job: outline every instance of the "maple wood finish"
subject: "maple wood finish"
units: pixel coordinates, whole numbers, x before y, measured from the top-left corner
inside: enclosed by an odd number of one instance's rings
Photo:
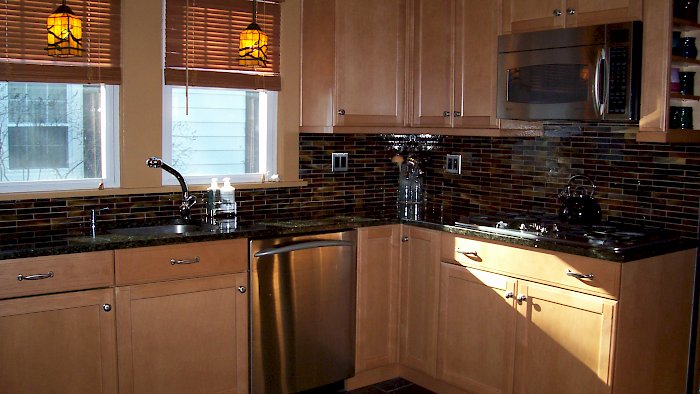
[[[405,121],[405,98],[406,0],[389,0],[378,2],[370,0],[340,1],[305,0],[302,4],[302,36],[301,127],[301,132],[332,132],[334,127],[403,126]]]
[[[513,365],[515,342],[516,314],[514,297],[505,298],[507,294],[515,294],[515,279],[471,268],[464,268],[446,263],[441,263],[437,372],[438,379],[474,393],[512,393]]]
[[[248,295],[239,291],[239,286],[247,287],[247,273],[236,274],[141,285],[118,287],[116,293],[118,308],[118,327],[119,393],[248,393]]]
[[[503,0],[503,33],[514,33],[570,27],[593,25],[638,20],[642,19],[642,0]]]
[[[516,392],[560,393],[605,393],[684,392],[688,350],[695,258],[694,249],[621,264],[565,254],[504,245],[442,233],[442,270],[438,359],[438,378],[465,390],[480,393]],[[593,280],[579,280],[579,285],[554,277],[568,268],[595,275]],[[515,318],[515,346],[513,354],[506,332],[510,332],[514,317],[506,309],[514,304]],[[501,371],[490,370],[489,365],[500,365]],[[608,271],[605,266],[617,268]],[[514,291],[506,298],[507,291]],[[474,324],[475,317],[481,324]],[[484,337],[485,333],[497,334]]]
[[[400,334],[400,343],[399,360],[402,365],[407,366],[433,377],[436,375],[438,302],[439,291],[440,232],[436,231],[409,226],[403,226],[402,234],[401,261]]]
[[[20,259],[0,260],[0,298],[4,298],[60,292],[65,291],[104,287],[114,285],[114,255],[112,251],[96,252],[38,257]],[[18,280],[18,276],[45,275],[52,272],[52,277],[36,280]]]
[[[229,240],[183,244],[116,250],[115,255],[116,285],[123,285],[207,276],[218,274],[244,272],[248,266],[247,254],[248,246],[246,239]],[[186,264],[172,264],[171,259],[190,261],[198,258],[199,262]]]
[[[102,305],[113,305],[113,289],[94,290],[14,299],[0,301],[0,393],[52,393],[56,392],[90,394],[94,393],[111,394],[117,392],[115,321],[114,310],[105,311]]]
[[[398,315],[399,297],[400,225],[391,225],[358,229],[357,288],[356,357],[355,370],[356,374],[372,369],[397,363],[398,359]]]
[[[441,255],[442,261],[456,263],[461,265],[470,266],[525,279],[533,279],[539,282],[591,294],[615,298],[619,295],[619,286],[621,265],[601,260],[574,255],[565,255],[553,253],[540,253],[533,259],[533,252],[527,248],[514,246],[496,242],[485,242],[479,239],[464,237],[456,237],[443,232],[441,240]],[[594,274],[594,280],[582,280],[566,275],[568,271],[584,274]]]
[[[412,69],[413,75],[412,126],[447,127],[498,127],[495,115],[496,65],[499,3],[474,0],[415,0],[413,7]]]

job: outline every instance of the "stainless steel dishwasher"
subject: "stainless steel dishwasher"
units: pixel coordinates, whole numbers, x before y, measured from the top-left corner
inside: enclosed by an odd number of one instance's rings
[[[273,239],[252,240],[250,244],[251,330],[251,392],[258,394],[294,393],[338,382],[354,375],[355,347],[356,231],[343,232]]]

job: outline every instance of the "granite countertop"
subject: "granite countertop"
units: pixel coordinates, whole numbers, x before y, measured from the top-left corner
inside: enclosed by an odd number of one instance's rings
[[[273,220],[257,222],[239,222],[235,227],[223,228],[206,225],[193,231],[182,234],[150,234],[146,231],[138,235],[114,234],[105,229],[94,237],[90,236],[67,237],[52,245],[26,243],[14,249],[0,251],[0,260],[118,249],[243,238],[267,238],[325,232],[332,232],[363,227],[402,223],[450,233],[506,243],[516,246],[523,246],[584,256],[616,262],[626,262],[692,248],[699,246],[697,240],[685,238],[673,238],[666,242],[639,248],[621,253],[609,248],[564,245],[545,240],[518,237],[471,229],[433,221],[414,221],[394,219],[379,219],[350,216],[335,216],[327,218],[291,220]],[[134,226],[144,226],[143,222]]]

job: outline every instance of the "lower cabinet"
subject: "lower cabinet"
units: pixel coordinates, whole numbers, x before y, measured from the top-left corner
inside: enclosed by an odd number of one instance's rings
[[[432,230],[409,226],[402,226],[403,230],[401,252],[401,287],[400,310],[400,345],[399,360],[400,364],[434,377],[436,373],[437,343],[438,300],[440,249],[440,232]]]
[[[58,393],[105,394],[117,392],[116,346],[114,325],[115,320],[113,288],[11,299],[0,301],[0,393]]]
[[[610,389],[612,342],[615,301],[550,286],[537,284],[471,268],[442,263],[438,350],[438,378],[470,392],[491,393],[609,393]]]
[[[120,393],[184,393],[248,393],[248,315],[247,274],[236,274],[121,287],[116,288],[117,302],[119,306],[117,331]]]
[[[358,228],[357,295],[356,350],[356,362],[355,372],[357,373],[397,363],[398,355],[398,317],[399,297],[400,225]]]

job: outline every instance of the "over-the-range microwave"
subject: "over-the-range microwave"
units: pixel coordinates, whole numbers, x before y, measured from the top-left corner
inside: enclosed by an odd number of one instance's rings
[[[639,120],[641,72],[642,22],[612,24],[499,36],[497,115],[500,119],[538,120],[617,121],[624,122],[635,122]]]

